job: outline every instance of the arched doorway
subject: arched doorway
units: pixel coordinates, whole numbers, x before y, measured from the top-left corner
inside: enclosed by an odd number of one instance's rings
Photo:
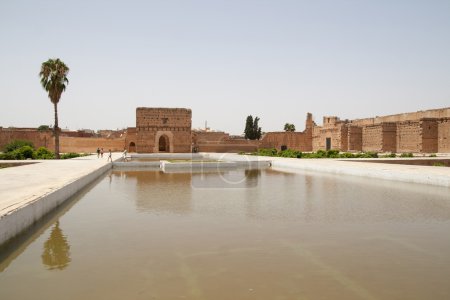
[[[159,152],[169,152],[170,150],[169,138],[165,135],[161,135],[163,136],[160,136],[158,146]]]
[[[134,142],[130,142],[128,150],[129,153],[134,152],[136,152],[136,146]]]

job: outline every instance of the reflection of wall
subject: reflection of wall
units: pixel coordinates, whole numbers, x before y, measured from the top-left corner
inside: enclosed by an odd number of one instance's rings
[[[133,179],[136,183],[136,210],[144,212],[154,212],[183,214],[191,212],[191,174],[185,173],[164,173],[157,171],[152,172],[132,171],[123,172],[127,179]]]

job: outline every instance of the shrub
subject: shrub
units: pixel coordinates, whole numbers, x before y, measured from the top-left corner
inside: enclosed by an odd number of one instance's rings
[[[413,154],[409,152],[410,153],[402,153],[400,156],[400,157],[405,158],[412,158],[413,156]]]
[[[347,152],[343,152],[345,153],[340,153],[339,156],[341,158],[354,158],[356,157],[355,154],[354,154]]]
[[[0,157],[1,159],[10,160],[17,160],[32,159],[34,156],[34,149],[30,146],[26,145],[12,151],[7,152],[3,153]]]
[[[258,151],[254,153],[254,155],[263,156],[277,156],[277,150],[274,148],[260,148],[262,149],[258,149]]]
[[[392,154],[383,155],[382,158],[396,158],[396,154],[394,153],[390,153]]]
[[[433,153],[434,154],[430,154],[430,157],[437,157],[437,155]]]
[[[44,147],[39,147],[35,152],[34,157],[37,159],[54,159],[55,157],[54,153],[50,151],[50,150]]]
[[[7,152],[3,153],[0,153],[0,160],[16,160],[16,154],[12,152]]]
[[[325,156],[329,158],[338,158],[339,156],[339,150],[332,150],[334,149],[330,150],[326,151],[326,152]]]
[[[440,167],[445,167],[445,164],[441,162],[435,162],[434,161],[433,166]]]
[[[15,140],[5,146],[4,151],[5,152],[11,152],[20,148],[27,146],[31,147],[32,149],[34,148],[33,144],[29,141],[23,140]]]
[[[322,150],[318,150],[315,154],[313,152],[312,155],[313,153],[313,158],[321,158],[326,157],[326,151]]]
[[[302,152],[290,149],[289,149],[279,152],[278,155],[279,157],[296,158],[301,158],[302,156]]]
[[[18,152],[23,158],[24,159],[32,159],[34,154],[34,150],[33,147],[27,145],[15,150],[14,152]]]
[[[60,158],[63,159],[67,159],[76,158],[82,156],[81,154],[77,153],[65,153],[61,155]]]

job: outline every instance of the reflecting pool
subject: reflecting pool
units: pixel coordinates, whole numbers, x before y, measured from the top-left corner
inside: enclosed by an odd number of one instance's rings
[[[15,242],[0,250],[0,299],[317,299],[450,299],[450,189],[362,178],[306,173],[284,173],[270,170],[232,170],[221,173],[164,173],[157,171],[112,171],[87,188]]]

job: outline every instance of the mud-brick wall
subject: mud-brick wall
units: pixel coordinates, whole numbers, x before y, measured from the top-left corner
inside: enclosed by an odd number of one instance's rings
[[[401,153],[408,152],[416,153],[421,152],[422,140],[422,132],[421,128],[420,121],[406,121],[397,123],[397,152]]]
[[[343,151],[348,151],[348,130],[347,126],[344,125],[340,130],[340,143],[341,143],[339,148],[337,148],[338,150]]]
[[[164,135],[168,137],[170,145],[170,151],[181,153],[191,152],[192,146],[191,126],[192,120],[192,114],[190,109],[180,108],[146,108],[141,107],[136,109],[136,127],[137,135],[136,148],[137,152],[144,153],[158,152],[159,136]]]
[[[312,138],[311,131],[306,132],[270,132],[265,134],[262,139],[260,143],[260,148],[274,148],[280,150],[282,146],[286,146],[289,149],[300,151],[312,151]]]
[[[5,128],[0,128],[0,151],[2,151],[6,145],[10,143],[15,140],[24,140],[32,142],[36,148],[42,147],[46,147],[51,149],[54,148],[54,139],[51,131],[40,132],[35,129],[23,130],[24,129],[17,130],[19,129]]]
[[[110,149],[114,152],[123,151],[125,144],[125,138],[111,138],[113,139],[105,138],[93,138],[95,137],[88,138],[72,137],[60,136],[60,152],[65,153],[71,152],[82,153],[95,153],[97,148],[103,148],[105,153]]]
[[[397,138],[397,124],[391,122],[381,123],[382,127],[382,152],[390,152],[394,153],[397,152],[397,144],[396,140]]]
[[[325,128],[317,126],[318,127],[314,127],[312,135],[313,135],[312,139],[313,151],[326,150],[326,139],[331,137],[331,149],[341,150],[341,139],[343,127],[342,125],[338,125],[334,127]]]
[[[436,119],[422,119],[421,122],[420,121],[422,137],[421,152],[426,153],[434,153],[438,152],[438,123]]]
[[[198,152],[212,152],[227,153],[250,152],[255,152],[258,148],[261,141],[255,140],[228,139],[230,140],[216,141],[212,141],[200,143],[198,145]]]
[[[157,130],[150,128],[146,127],[142,127],[137,131],[136,140],[136,152],[141,153],[149,153],[154,152],[156,135]]]
[[[347,131],[348,131],[347,138],[348,143],[347,150],[348,151],[362,151],[362,127],[349,125]]]
[[[450,118],[442,118],[444,119],[440,119],[437,123],[438,127],[438,148],[437,152],[442,153],[450,153]]]
[[[127,133],[125,136],[125,147],[127,147],[129,153],[137,151],[136,150],[137,136],[137,132],[135,127],[128,127],[127,129]]]
[[[376,124],[378,125],[368,125],[363,127],[362,132],[362,150],[366,152],[369,151],[380,152],[382,151],[383,135],[383,128],[381,124]]]

